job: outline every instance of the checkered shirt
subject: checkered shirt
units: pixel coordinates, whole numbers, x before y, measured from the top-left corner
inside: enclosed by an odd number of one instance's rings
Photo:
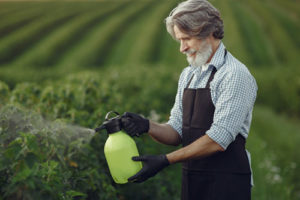
[[[201,67],[195,67],[187,66],[181,73],[178,84],[178,88],[174,105],[172,109],[168,124],[182,136],[182,100],[184,88],[185,88],[194,73],[194,76],[188,88],[198,89],[196,88],[205,88],[207,82],[214,66],[217,70],[217,71],[210,85],[212,101],[215,107],[215,111],[212,125],[206,133],[209,137],[225,149],[227,148],[229,144],[235,140],[236,136],[240,133],[245,138],[247,138],[249,133],[252,116],[252,112],[257,93],[257,85],[255,80],[245,65],[240,62],[228,52],[225,57],[225,45],[221,42],[217,50],[209,63]]]

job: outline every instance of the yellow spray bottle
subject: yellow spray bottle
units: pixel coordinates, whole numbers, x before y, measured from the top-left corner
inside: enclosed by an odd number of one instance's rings
[[[138,150],[135,141],[127,134],[122,131],[121,120],[121,116],[116,111],[111,111],[106,114],[105,121],[101,126],[95,129],[96,132],[101,130],[105,128],[108,134],[108,138],[104,146],[104,152],[109,169],[112,177],[115,182],[119,184],[123,184],[128,182],[128,178],[134,175],[141,170],[142,166],[141,162],[132,161],[132,156],[139,156]],[[118,115],[116,117],[108,118],[111,113]]]

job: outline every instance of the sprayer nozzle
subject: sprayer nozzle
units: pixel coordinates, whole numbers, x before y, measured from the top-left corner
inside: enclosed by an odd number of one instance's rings
[[[94,129],[95,132],[98,132],[104,129],[105,129],[105,125],[101,125],[101,126]]]

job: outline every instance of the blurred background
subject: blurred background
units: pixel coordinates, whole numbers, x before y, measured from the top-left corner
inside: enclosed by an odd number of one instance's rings
[[[102,122],[107,111],[116,110],[121,113],[129,111],[138,113],[158,122],[166,122],[175,99],[179,75],[187,64],[185,56],[179,53],[179,44],[170,37],[165,28],[164,19],[180,1],[176,0],[120,0],[44,1],[0,1],[0,107],[14,106],[23,111],[28,110],[35,112],[50,120],[60,119],[66,122],[92,128]],[[252,125],[247,143],[247,149],[252,153],[252,166],[254,178],[253,199],[300,199],[300,157],[297,152],[300,144],[300,11],[300,0],[211,0],[210,2],[219,10],[224,21],[225,31],[224,44],[231,53],[248,67],[258,83],[258,95],[254,110]],[[0,199],[47,199],[44,195],[52,199],[180,199],[180,184],[181,172],[179,164],[168,168],[155,177],[141,184],[114,185],[111,179],[103,156],[103,142],[107,136],[101,134],[96,149],[86,154],[82,150],[90,147],[85,146],[71,153],[53,141],[52,149],[57,149],[55,156],[42,157],[35,151],[29,151],[20,157],[19,152],[25,145],[21,142],[19,150],[6,152],[10,145],[2,145],[0,155],[8,157],[0,162],[0,174],[6,178],[0,179]],[[166,153],[176,149],[155,143],[147,135],[136,139],[141,154],[157,154]],[[49,171],[38,173],[34,169],[52,169],[53,175],[45,179]],[[72,163],[58,159],[59,155],[72,158]],[[37,139],[36,148],[44,148],[44,143]],[[0,138],[8,134],[2,126]],[[23,143],[28,140],[27,136],[21,135]],[[35,164],[25,164],[29,158]],[[64,177],[63,180],[50,177]],[[49,168],[49,159],[53,165]]]

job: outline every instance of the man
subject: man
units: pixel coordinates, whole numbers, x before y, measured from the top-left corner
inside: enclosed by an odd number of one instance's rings
[[[223,23],[218,10],[205,0],[189,0],[179,4],[166,19],[167,30],[173,38],[180,42],[180,52],[185,54],[190,65],[183,70],[180,76],[175,103],[172,109],[169,121],[165,124],[159,124],[144,118],[136,114],[127,112],[122,116],[123,126],[126,132],[133,137],[146,132],[155,140],[168,145],[183,145],[183,147],[166,155],[152,155],[133,157],[133,161],[143,161],[143,167],[141,171],[129,178],[129,181],[142,182],[153,176],[162,169],[171,164],[182,162],[182,200],[189,200],[199,199],[204,200],[244,200],[251,199],[251,173],[249,157],[245,148],[245,141],[248,136],[252,115],[253,106],[256,98],[257,88],[256,82],[246,67],[228,52],[221,40],[224,36]]]

